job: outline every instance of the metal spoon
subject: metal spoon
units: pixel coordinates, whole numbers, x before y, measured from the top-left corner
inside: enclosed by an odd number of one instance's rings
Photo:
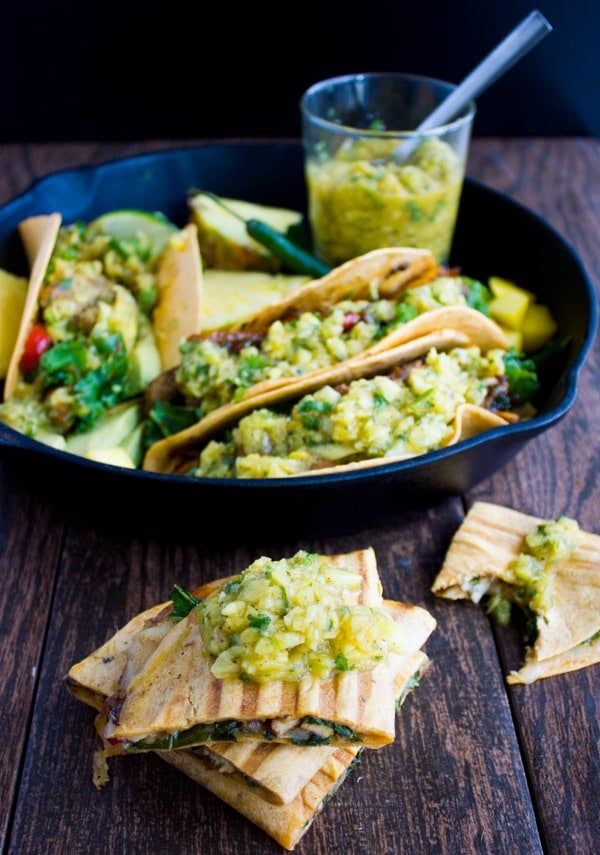
[[[455,118],[468,104],[486,89],[528,52],[552,30],[552,26],[540,11],[535,9],[484,59],[476,67],[438,107],[419,124],[414,133],[439,127]],[[418,144],[418,139],[401,142],[392,153],[389,159],[404,161]]]

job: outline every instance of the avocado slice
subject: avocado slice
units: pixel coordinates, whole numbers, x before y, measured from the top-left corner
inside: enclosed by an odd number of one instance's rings
[[[131,434],[140,422],[142,417],[141,403],[138,399],[122,403],[107,411],[89,431],[69,436],[66,441],[66,451],[77,455],[84,456],[93,449],[112,448],[120,445],[127,436]]]
[[[125,397],[134,397],[142,392],[162,371],[162,363],[156,342],[153,334],[149,333],[138,340],[129,355],[129,364],[125,384]]]

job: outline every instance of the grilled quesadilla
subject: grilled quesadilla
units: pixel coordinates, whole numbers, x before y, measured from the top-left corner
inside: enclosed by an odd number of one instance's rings
[[[291,800],[276,805],[263,797],[252,781],[235,781],[203,756],[198,756],[194,749],[159,753],[161,758],[201,784],[260,828],[288,850],[293,850],[327,802],[339,789],[348,774],[359,761],[363,749],[356,747],[330,748],[298,748],[292,758],[286,745],[268,746],[270,758],[279,771],[282,780],[292,776],[298,765],[298,754],[302,755],[301,770],[314,765],[312,753],[328,751],[328,757]],[[417,685],[431,662],[422,650],[404,657],[402,669],[396,675],[395,686],[398,693],[397,704],[398,710],[407,696]]]
[[[302,746],[250,742],[212,743],[191,749],[195,756],[202,758],[204,765],[249,782],[259,790],[261,798],[278,805],[292,800],[336,750],[328,745],[312,747],[306,752]],[[70,669],[66,682],[69,692],[84,702],[100,711],[106,699],[126,687],[173,625],[174,603],[168,602],[147,610],[133,619],[96,651]],[[399,694],[418,669],[410,665],[435,627],[435,620],[427,611],[419,607],[385,600],[382,607],[401,625],[406,639],[406,653],[393,656],[391,666]],[[191,591],[196,600],[208,596],[215,588],[215,583]],[[219,581],[219,586],[230,582],[232,578]]]
[[[105,723],[99,728],[109,754],[171,749],[210,742],[254,740],[309,745],[362,745],[376,748],[394,740],[394,692],[389,657],[403,648],[394,624],[382,609],[381,585],[372,549],[346,556],[343,563],[300,551],[289,559],[260,558],[232,581],[203,601],[171,629],[123,693],[108,702]]]
[[[239,743],[212,743],[193,748],[158,752],[161,757],[203,785],[260,827],[286,848],[293,849],[327,799],[335,792],[362,749],[356,745],[341,749],[329,746],[305,747],[274,743],[243,742]],[[100,710],[105,698],[128,684],[174,625],[177,602],[168,602],[149,609],[132,620],[90,656],[70,669],[66,684],[73,695]],[[416,685],[430,662],[421,648],[435,627],[435,619],[422,608],[386,600],[381,605],[402,628],[405,641],[403,654],[391,654],[390,662],[397,708]],[[231,577],[195,589],[188,597],[194,602],[208,596],[237,577]],[[329,556],[328,561],[345,565],[353,563],[352,556]]]
[[[501,623],[509,623],[513,603],[525,613],[533,633],[526,639],[526,653],[523,667],[507,676],[508,683],[525,683],[582,668],[600,662],[600,535],[581,531],[576,521],[563,516],[553,520],[547,520],[525,514],[509,508],[485,502],[475,502],[455,534],[441,569],[432,586],[433,594],[450,599],[469,599],[476,603],[485,602],[487,611]]]

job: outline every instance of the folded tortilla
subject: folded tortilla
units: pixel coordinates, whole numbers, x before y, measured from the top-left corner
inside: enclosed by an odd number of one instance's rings
[[[523,668],[506,676],[509,683],[530,683],[536,680],[579,669],[600,662],[600,535],[581,531],[578,544],[570,555],[547,566],[550,596],[548,608],[535,614],[537,635],[533,644],[527,648]],[[444,560],[442,567],[432,586],[432,593],[448,599],[469,599],[477,603],[485,596],[497,590],[510,597],[510,589],[505,580],[505,569],[521,552],[525,536],[535,527],[547,521],[503,506],[485,502],[475,502],[454,536]]]
[[[395,298],[409,287],[415,287],[434,278],[439,268],[430,250],[406,247],[392,247],[374,250],[343,263],[322,277],[305,284],[267,306],[260,309],[231,328],[237,331],[252,332],[262,332],[276,320],[283,318],[291,312],[319,311],[325,313],[334,305],[343,300],[372,299],[374,292],[381,298]]]
[[[8,400],[14,393],[21,377],[19,364],[30,329],[38,312],[38,299],[48,265],[55,246],[62,219],[59,213],[30,217],[19,224],[19,232],[25,251],[30,270],[28,288],[20,325],[11,359],[7,371],[4,388],[4,401]]]
[[[204,786],[262,829],[287,849],[293,849],[328,799],[333,795],[357,760],[362,748],[357,745],[341,748],[327,746],[309,747],[268,743],[213,743],[198,748],[158,752],[159,756]],[[160,643],[173,624],[171,601],[149,609],[137,616],[88,657],[71,668],[65,681],[72,695],[99,710],[106,696],[117,691],[119,684],[128,683]],[[402,624],[407,643],[403,655],[391,654],[391,666],[397,709],[417,684],[430,663],[427,655],[420,649],[436,626],[435,619],[422,607],[386,600],[382,605],[394,619]],[[219,580],[191,591],[196,598],[205,597],[228,580]]]
[[[200,330],[201,321],[202,270],[195,225],[189,225],[184,229],[175,233],[165,248],[156,273],[158,298],[152,319],[152,323],[163,370],[167,370],[179,362],[179,345],[181,340]],[[39,299],[48,266],[55,248],[62,222],[61,214],[31,216],[20,223],[18,229],[25,251],[30,270],[27,294],[20,325],[4,385],[4,401],[12,397],[21,378],[19,365],[29,332],[37,317],[39,309]]]
[[[196,226],[190,223],[169,241],[162,256],[157,273],[157,302],[152,314],[152,323],[163,370],[169,370],[180,363],[180,342],[201,329],[202,315],[203,274]]]
[[[184,474],[198,457],[199,449],[211,439],[216,437],[253,410],[300,398],[323,387],[374,376],[423,356],[431,350],[446,351],[456,347],[478,346],[482,352],[507,346],[505,336],[500,327],[480,312],[465,306],[454,306],[428,312],[407,323],[361,354],[328,367],[313,371],[299,377],[260,382],[251,387],[242,398],[214,409],[194,425],[154,443],[146,452],[142,466],[143,470],[173,474]],[[484,430],[509,423],[510,417],[493,413],[480,407],[461,408],[457,416],[450,445]],[[323,469],[311,474],[323,474],[348,468],[359,468],[392,462],[392,457],[379,460],[367,460],[352,464]]]

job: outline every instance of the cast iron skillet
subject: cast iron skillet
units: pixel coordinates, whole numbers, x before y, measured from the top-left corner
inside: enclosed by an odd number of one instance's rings
[[[251,479],[245,480],[195,479],[114,468],[50,449],[0,424],[0,454],[13,478],[27,479],[32,489],[47,491],[56,498],[130,524],[133,516],[202,538],[227,533],[231,539],[262,531],[297,537],[359,530],[397,516],[405,507],[429,505],[448,495],[462,493],[499,469],[537,435],[561,421],[575,400],[578,377],[599,323],[596,292],[581,261],[563,238],[536,215],[497,192],[467,179],[464,190],[451,260],[469,275],[485,280],[490,275],[504,276],[535,292],[559,321],[559,336],[570,340],[545,377],[535,418],[493,430],[454,446],[413,459],[359,471],[288,479]],[[301,143],[249,141],[213,144],[163,151],[55,173],[35,183],[24,193],[0,208],[0,267],[25,275],[27,268],[16,227],[26,216],[60,211],[66,224],[76,219],[88,220],[122,206],[162,212],[180,226],[188,220],[187,192],[199,187],[227,196],[306,210]]]

